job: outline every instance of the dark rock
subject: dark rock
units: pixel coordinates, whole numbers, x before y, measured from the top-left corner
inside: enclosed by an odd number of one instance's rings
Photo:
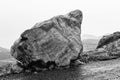
[[[113,34],[107,35],[102,37],[99,42],[97,48],[99,48],[103,47],[103,46],[115,41],[119,39],[120,39],[120,32],[114,32]]]
[[[83,46],[81,40],[81,29],[82,17],[82,13],[80,10],[76,10],[64,15],[62,15],[54,17],[49,20],[35,24],[34,27],[23,32],[20,37],[14,44],[11,48],[11,55],[19,61],[23,66],[27,66],[37,64],[41,65],[45,67],[48,66],[49,62],[55,63],[58,66],[64,66],[69,65],[71,60],[75,60],[78,59],[83,49]]]
[[[100,40],[96,49],[91,51],[83,52],[83,54],[81,54],[81,61],[90,62],[88,61],[93,61],[106,60],[115,59],[120,57],[120,32],[115,32],[115,33],[105,36],[103,36]]]
[[[109,55],[112,56],[116,56],[120,57],[120,39],[118,39],[104,46],[104,48]]]

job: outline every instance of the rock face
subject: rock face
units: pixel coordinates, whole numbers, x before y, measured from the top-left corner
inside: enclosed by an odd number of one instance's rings
[[[54,63],[58,66],[64,66],[69,65],[71,60],[75,60],[79,58],[79,56],[83,49],[83,46],[81,40],[81,26],[83,15],[82,17],[82,13],[80,10],[76,10],[64,15],[62,15],[54,17],[49,20],[35,24],[34,27],[23,32],[20,37],[14,44],[11,48],[11,55],[19,61],[22,65],[26,66],[32,64],[30,63],[38,62],[35,64],[39,65],[42,65],[49,64],[53,62]]]
[[[119,39],[117,40],[116,40],[104,46],[104,48],[108,54],[112,56],[116,56],[120,57],[120,39]]]
[[[90,61],[106,60],[118,58],[120,57],[120,32],[115,32],[115,33],[105,36],[102,37],[104,38],[101,38],[97,46],[96,50],[89,51],[85,52],[84,51],[82,55],[81,53],[81,61],[89,62]]]
[[[115,55],[120,56],[120,32],[114,32],[114,33],[106,36],[102,36],[104,37],[99,41],[97,48],[100,49],[98,48],[102,48],[110,55]]]
[[[99,42],[97,48],[99,48],[103,47],[103,46],[115,41],[119,39],[120,39],[120,32],[114,32],[113,34],[107,35],[102,37]]]
[[[85,51],[81,54],[81,58],[79,59],[83,62],[96,61],[102,60],[106,60],[115,59],[120,57],[120,32],[113,32],[115,33],[105,36],[103,36],[100,40],[98,44],[96,49],[94,50],[89,51]]]

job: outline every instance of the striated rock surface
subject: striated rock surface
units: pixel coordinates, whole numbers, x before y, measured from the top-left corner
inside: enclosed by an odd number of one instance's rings
[[[97,49],[105,49],[103,50],[107,52],[106,53],[110,56],[113,56],[120,57],[120,32],[113,32],[115,33],[105,36],[103,36],[102,40],[101,38],[98,44]]]
[[[93,61],[97,61],[102,60],[100,61],[105,60],[115,59],[120,57],[120,32],[115,32],[115,33],[105,36],[102,37],[99,42],[96,49],[95,50],[87,51],[83,52],[83,54],[81,54],[81,59],[80,57],[81,61],[86,62]]]
[[[103,47],[103,46],[115,41],[119,39],[120,39],[120,32],[114,32],[113,34],[107,35],[102,37],[99,42],[97,48],[99,48]]]
[[[116,59],[120,57],[120,54],[117,52],[113,52],[112,55],[108,53],[109,52],[103,49],[98,49],[96,50],[95,50],[83,52],[83,54],[81,54],[80,62],[81,61],[87,63],[94,61],[103,61],[107,60]]]
[[[79,58],[79,56],[81,53],[83,49],[83,46],[81,40],[81,29],[82,17],[82,13],[80,10],[76,10],[64,15],[57,16],[43,22],[38,23],[34,25],[34,27],[23,32],[20,37],[14,44],[11,48],[11,55],[19,61],[23,66],[37,65],[46,66],[44,67],[48,66],[45,64],[52,64],[52,63],[57,65],[58,66],[64,66],[69,65],[71,60],[75,60]]]
[[[112,60],[103,61],[91,62],[84,65],[80,65],[76,67],[69,68],[60,70],[59,69],[57,70],[46,71],[37,73],[27,73],[13,74],[5,76],[0,77],[0,80],[120,80],[120,59],[116,59]]]

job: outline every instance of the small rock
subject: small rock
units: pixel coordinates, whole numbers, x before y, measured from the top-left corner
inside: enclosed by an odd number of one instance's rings
[[[115,32],[112,34],[103,36],[100,40],[97,46],[97,48],[99,48],[103,47],[103,46],[115,41],[119,39],[120,39],[120,32]]]
[[[10,63],[7,64],[0,67],[0,76],[9,75],[10,74],[14,74],[21,73],[23,70],[24,69],[20,67],[16,64]]]

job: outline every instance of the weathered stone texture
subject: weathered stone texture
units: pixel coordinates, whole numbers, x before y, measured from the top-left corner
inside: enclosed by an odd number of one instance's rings
[[[107,35],[102,37],[99,42],[97,47],[98,49],[102,48],[107,52],[109,56],[115,56],[119,57],[120,55],[120,32],[114,32],[113,34]]]
[[[34,61],[42,60],[45,63],[54,61],[58,66],[64,66],[69,65],[71,60],[73,60],[77,59],[82,51],[83,48],[81,40],[81,29],[82,17],[82,13],[80,10],[76,10],[64,15],[62,15],[54,17],[49,20],[35,24],[34,27],[23,32],[20,37],[14,44],[11,48],[11,53],[14,58],[15,58],[24,65],[26,66],[27,65]]]
[[[100,40],[97,47],[98,48],[104,47],[103,46],[115,41],[119,39],[120,39],[120,32],[115,32],[112,34],[103,36]]]

